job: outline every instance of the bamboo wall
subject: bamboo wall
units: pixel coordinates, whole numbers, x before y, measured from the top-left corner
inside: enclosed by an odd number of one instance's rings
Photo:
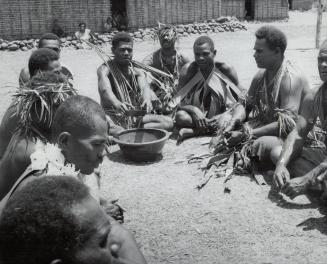
[[[87,27],[94,31],[102,31],[103,23],[110,13],[110,0],[0,0],[0,38],[11,39],[21,39],[31,37],[38,37],[44,33],[51,31],[53,19],[58,19],[65,32],[72,33],[78,29],[78,24],[82,21],[86,21]]]
[[[245,0],[222,0],[222,13],[221,11],[222,16],[234,16],[238,18],[244,18],[245,10]]]
[[[127,0],[127,14],[129,18],[129,27],[135,28],[153,26],[157,25],[158,20],[162,23],[175,24],[190,23],[203,21],[209,19],[221,17],[221,0]]]
[[[287,18],[288,16],[288,0],[255,0],[255,4],[254,19],[257,20],[265,20],[278,19]]]
[[[307,10],[311,9],[314,2],[314,0],[293,0],[293,4],[292,9],[295,10]]]

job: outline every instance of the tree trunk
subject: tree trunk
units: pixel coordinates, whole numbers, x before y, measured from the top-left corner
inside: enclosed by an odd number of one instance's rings
[[[318,49],[320,46],[321,28],[322,21],[323,7],[323,0],[318,0],[317,12],[318,12],[317,20],[316,33],[316,48]]]

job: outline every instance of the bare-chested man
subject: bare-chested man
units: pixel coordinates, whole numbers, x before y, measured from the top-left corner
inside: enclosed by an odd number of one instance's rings
[[[173,125],[172,119],[166,116],[148,114],[153,108],[152,104],[153,94],[150,88],[149,84],[146,80],[144,71],[132,66],[131,62],[133,54],[133,39],[128,33],[120,32],[113,37],[112,44],[112,51],[114,58],[98,68],[98,87],[102,106],[105,110],[112,128],[112,134],[118,126],[125,129],[140,125],[146,128],[159,128],[171,130]],[[143,116],[140,120],[133,116]]]
[[[324,191],[325,199],[327,194],[326,190],[327,154],[325,147],[308,145],[306,141],[308,133],[311,131],[318,117],[320,121],[323,132],[326,132],[327,108],[327,40],[325,40],[321,46],[318,56],[318,68],[320,77],[323,83],[318,89],[314,89],[306,95],[303,104],[303,108],[297,122],[297,126],[288,136],[284,144],[278,148],[281,153],[278,159],[274,176],[274,180],[276,185],[282,189],[280,190],[292,199],[301,194],[305,194],[311,190],[317,190]]]
[[[182,71],[178,91],[175,97],[169,102],[168,107],[172,109],[179,107],[175,119],[175,124],[179,130],[179,141],[185,138],[208,133],[209,132],[213,133],[210,128],[210,124],[211,120],[215,120],[217,116],[234,107],[242,107],[241,104],[237,105],[238,97],[241,96],[241,91],[238,86],[239,84],[237,74],[234,68],[222,62],[215,62],[216,51],[212,39],[206,36],[200,36],[195,42],[193,47],[194,51],[195,61],[185,66]]]
[[[38,140],[45,142],[51,139],[50,127],[54,113],[61,102],[75,93],[70,83],[68,83],[66,78],[56,73],[47,73],[41,73],[33,77],[28,83],[27,88],[19,90],[17,95],[13,102],[11,109],[14,115],[15,127],[11,127],[12,121],[7,122],[9,127],[4,126],[6,123],[4,119],[1,126],[2,131],[11,128],[14,134],[8,139],[7,146],[0,162],[0,200],[7,193],[15,181],[25,170],[31,162],[30,156],[35,150],[36,144]],[[49,111],[45,110],[41,116],[42,102],[40,96],[47,105]],[[37,91],[40,97],[34,96],[29,90]],[[4,146],[4,141],[0,143]],[[31,107],[31,109],[24,108]],[[58,98],[59,93],[61,94]]]
[[[45,48],[50,49],[54,51],[58,54],[58,58],[60,55],[60,50],[61,52],[60,45],[60,40],[58,36],[52,33],[47,33],[43,35],[42,35],[40,39],[38,44],[38,48]],[[27,66],[22,69],[20,73],[19,80],[19,84],[22,85],[27,83],[28,81],[32,76],[30,72],[29,67]],[[72,80],[73,76],[70,70],[66,67],[62,65],[60,69],[60,72],[68,78]]]
[[[31,73],[31,79],[37,74],[42,72],[53,73],[58,75],[61,71],[61,65],[59,61],[59,57],[58,53],[50,49],[40,48],[32,53],[29,59],[29,68],[28,72]],[[18,117],[16,114],[16,106],[12,103],[6,111],[2,119],[0,127],[0,160],[1,160],[14,133],[17,126],[18,121]],[[37,77],[36,82],[32,81],[31,83],[25,85],[22,89],[33,89],[33,85],[41,85],[47,82],[46,78],[50,78],[49,82],[58,82],[56,80],[60,80],[60,82],[64,82],[66,78],[64,76],[60,77],[53,76],[53,74],[48,75],[48,73],[41,77],[41,80],[39,79],[41,75]]]
[[[246,98],[246,117],[252,112],[252,120],[246,123],[247,129],[243,131],[233,131],[226,134],[228,142],[231,146],[238,144],[245,137],[255,139],[252,145],[251,156],[263,161],[277,161],[279,154],[275,147],[281,144],[283,140],[295,125],[297,113],[301,110],[303,98],[310,90],[307,79],[283,56],[287,46],[287,40],[285,34],[278,29],[272,26],[263,26],[256,31],[256,41],[254,47],[255,52],[254,55],[258,68],[261,68],[253,79]]]
[[[157,50],[144,58],[143,63],[147,65],[155,68],[169,74],[173,77],[171,84],[170,82],[171,90],[169,96],[174,96],[176,91],[174,90],[177,88],[182,67],[191,61],[186,57],[181,51],[176,48],[177,32],[173,26],[160,25],[157,34],[161,47]],[[163,104],[166,94],[161,95],[160,90],[153,84],[152,88],[160,99]]]

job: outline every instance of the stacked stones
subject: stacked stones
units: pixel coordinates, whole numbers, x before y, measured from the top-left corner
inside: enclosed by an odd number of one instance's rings
[[[189,36],[193,34],[206,34],[224,32],[228,31],[232,32],[240,30],[248,30],[237,18],[233,17],[220,17],[220,18],[202,22],[202,23],[195,22],[191,24],[179,25],[175,25],[178,33],[179,37],[185,37]],[[0,50],[4,50],[15,51],[19,50],[26,51],[33,48],[37,46],[38,39],[33,39],[18,41],[7,41],[0,38]],[[132,33],[134,40],[138,42],[141,41],[151,40],[156,38],[157,27],[153,28],[149,28],[139,29]],[[96,33],[94,34],[97,39],[95,40],[94,44],[98,45],[102,45],[107,43],[111,43],[112,37],[119,31],[113,31],[113,32],[104,34],[100,34]],[[67,37],[65,38],[61,38],[61,43],[62,47],[77,49],[83,49],[83,45],[79,41],[75,40],[71,37]]]

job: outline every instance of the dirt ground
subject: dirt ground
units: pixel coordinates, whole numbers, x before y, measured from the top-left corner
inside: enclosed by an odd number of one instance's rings
[[[122,156],[117,145],[111,148],[111,154],[103,163],[101,169],[103,176],[103,191],[106,198],[119,198],[120,203],[126,210],[126,221],[125,226],[134,231],[137,240],[149,263],[309,263],[326,263],[327,251],[327,218],[325,214],[326,209],[319,206],[315,203],[311,204],[307,197],[301,196],[292,201],[286,199],[269,186],[259,186],[247,176],[236,176],[231,181],[231,194],[224,194],[222,179],[212,179],[201,192],[194,189],[201,175],[197,164],[179,163],[189,154],[206,152],[209,138],[187,140],[177,148],[174,140],[169,140],[164,149],[162,159],[152,163],[137,164],[126,161]],[[314,47],[316,17],[313,11],[303,13],[291,12],[289,22],[273,22],[287,34],[289,41],[287,56],[301,68],[308,77],[312,85],[320,85],[317,69],[317,51]],[[248,87],[253,76],[257,70],[253,57],[254,31],[264,23],[247,23],[248,31],[222,33],[211,35],[215,42],[218,53],[217,57],[235,67],[244,86]],[[73,70],[76,86],[80,93],[99,100],[97,89],[96,68],[102,62],[93,51],[80,51],[64,49],[62,53],[62,62]],[[10,103],[10,94],[17,85],[17,79],[21,67],[26,65],[30,52],[18,52],[14,53],[0,52],[0,118]],[[135,44],[135,59],[141,59],[159,46],[151,41]],[[192,59],[192,43],[197,36],[179,39],[179,45]],[[327,38],[327,15],[324,13],[322,39]]]

